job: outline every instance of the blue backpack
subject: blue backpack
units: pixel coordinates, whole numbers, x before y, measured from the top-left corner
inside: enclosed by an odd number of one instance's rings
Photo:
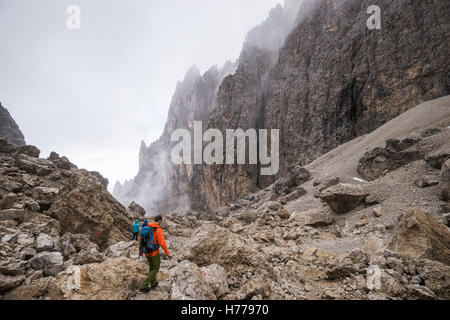
[[[154,243],[154,239],[156,231],[157,228],[153,227],[149,227],[147,226],[141,229],[141,246],[142,252],[147,254],[159,250],[159,246],[158,242],[157,244]]]

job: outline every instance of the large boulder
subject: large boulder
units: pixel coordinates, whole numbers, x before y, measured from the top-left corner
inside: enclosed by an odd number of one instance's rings
[[[188,260],[203,268],[212,264],[218,264],[226,269],[229,277],[239,277],[249,272],[269,277],[273,277],[273,268],[268,262],[266,257],[262,252],[256,242],[244,235],[237,235],[226,229],[213,224],[207,223],[198,229],[195,234],[177,254],[178,261]]]
[[[144,217],[146,213],[146,211],[143,207],[136,203],[137,202],[132,201],[128,207],[127,209],[129,213],[133,216],[134,219],[139,219]]]
[[[83,234],[88,235],[90,240],[103,248],[123,240],[132,238],[129,224],[132,219],[124,207],[117,202],[106,189],[103,184],[84,174],[74,174],[70,179],[67,187],[60,190],[56,198],[48,211],[49,215],[60,222],[62,233]]]
[[[320,228],[321,227],[325,227],[334,223],[334,219],[330,212],[320,209],[314,209],[306,211],[294,211],[290,217],[289,221],[295,221],[301,224],[301,225]]]
[[[59,252],[41,252],[34,256],[30,261],[31,265],[34,270],[42,270],[45,277],[46,276],[55,276],[64,269],[63,259],[63,255]]]
[[[170,274],[172,282],[171,287],[171,300],[215,300],[216,297],[201,270],[194,263],[187,261],[183,261],[170,270]]]
[[[144,264],[125,258],[119,258],[117,259],[111,259],[99,264],[89,264],[81,266],[72,266],[65,271],[58,274],[56,278],[45,278],[36,280],[28,285],[23,285],[8,293],[4,298],[14,300],[44,299],[59,300],[128,300],[134,297],[141,283],[147,275],[148,267]]]
[[[48,235],[49,234],[41,233],[36,239],[35,247],[37,252],[50,251],[53,247],[54,243],[53,238]]]
[[[325,202],[332,208],[334,212],[342,214],[342,213],[346,213],[356,208],[363,202],[367,195],[364,191],[362,187],[358,185],[348,184],[339,184],[325,190],[320,194],[320,198]]]
[[[21,275],[15,276],[6,276],[0,273],[0,294],[2,294],[11,290],[17,287],[22,284],[25,280],[25,276]]]
[[[229,287],[226,270],[223,267],[216,264],[214,264],[207,267],[202,267],[201,270],[207,282],[212,289],[214,294],[218,299],[226,295],[229,291]]]
[[[441,196],[444,201],[449,201],[450,199],[450,160],[448,160],[442,165],[441,174],[441,179],[440,183],[441,189]]]
[[[392,249],[400,253],[416,258],[425,258],[442,262],[448,265],[450,264],[450,232],[447,227],[433,219],[429,214],[419,209],[414,209],[405,214],[400,217],[400,222],[398,226],[393,240],[391,244]]]

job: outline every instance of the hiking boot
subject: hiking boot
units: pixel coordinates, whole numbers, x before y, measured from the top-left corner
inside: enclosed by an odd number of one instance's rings
[[[157,287],[158,287],[159,282],[158,284],[157,282],[154,286],[151,286],[151,289],[153,289]]]
[[[151,291],[151,288],[149,287],[145,288],[140,288],[139,291],[143,293],[147,293]]]

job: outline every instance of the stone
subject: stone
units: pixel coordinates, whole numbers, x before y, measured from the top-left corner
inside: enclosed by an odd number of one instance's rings
[[[367,195],[364,191],[361,186],[357,185],[347,184],[339,184],[327,189],[322,192],[320,198],[325,202],[332,208],[335,213],[341,214],[346,213],[358,207],[363,202]]]
[[[14,276],[6,276],[0,273],[0,294],[3,294],[17,287],[22,284],[25,280],[25,276],[24,275]]]
[[[4,243],[9,243],[13,244],[17,242],[18,236],[18,234],[7,234],[3,236],[1,240]]]
[[[22,209],[8,209],[4,210],[0,210],[0,220],[11,220],[22,221],[24,217],[24,210]]]
[[[37,201],[39,204],[44,205],[51,205],[55,200],[58,195],[59,191],[60,190],[56,188],[42,187],[35,187],[32,191],[33,199]]]
[[[316,248],[313,247],[305,249],[301,257],[301,259],[308,262],[312,262],[316,260],[317,258],[317,253],[318,249]]]
[[[34,270],[42,270],[45,277],[46,276],[55,276],[64,269],[63,258],[62,254],[59,252],[42,252],[35,255],[30,261],[31,265]]]
[[[19,245],[28,246],[34,246],[35,240],[34,236],[30,234],[26,233],[22,233],[18,235],[17,242]]]
[[[36,255],[36,250],[30,247],[26,247],[20,252],[22,260],[28,260]]]
[[[441,170],[442,166],[446,161],[450,159],[450,150],[446,150],[444,151],[439,151],[433,152],[429,154],[425,157],[426,162],[433,168],[436,169]]]
[[[41,252],[45,251],[49,251],[53,248],[54,242],[53,243],[53,238],[47,234],[43,233],[40,233],[36,239],[36,243],[35,247],[38,253]]]
[[[384,209],[380,207],[377,207],[373,209],[373,215],[376,217],[382,217],[384,213]]]
[[[322,209],[314,209],[306,211],[295,211],[290,217],[289,221],[295,221],[301,224],[301,225],[319,228],[328,226],[334,223],[334,219],[330,212],[326,211]]]
[[[128,207],[127,210],[134,215],[136,219],[144,217],[146,213],[146,210],[138,204],[136,202],[132,201]]]
[[[450,160],[448,160],[442,165],[441,174],[441,179],[440,183],[441,191],[441,196],[442,200],[449,202],[450,200]]]
[[[20,146],[17,150],[17,155],[23,154],[29,156],[29,157],[38,158],[40,154],[40,150],[37,147],[29,145],[24,145],[26,146]]]
[[[432,186],[438,185],[440,181],[434,180],[428,177],[423,177],[425,178],[421,178],[415,181],[415,185],[421,188],[426,188]]]
[[[235,234],[224,228],[211,224],[204,224],[195,232],[192,238],[188,240],[182,250],[177,253],[176,257],[178,261],[188,260],[196,264],[201,267],[217,264],[225,268],[229,277],[241,275],[242,270],[247,270],[257,272],[261,275],[269,277],[273,277],[273,269],[255,241],[244,234],[239,235]]]
[[[15,261],[11,262],[3,261],[0,265],[0,273],[7,276],[12,276],[23,275],[25,272],[25,263],[22,261]]]
[[[216,300],[216,296],[214,294],[212,289],[209,285],[198,266],[191,262],[187,261],[182,261],[169,271],[172,282],[171,287],[171,300]]]
[[[94,248],[89,249],[91,250],[83,250],[76,255],[73,261],[75,265],[82,265],[94,263],[99,263],[103,262],[103,254],[98,251]]]
[[[435,220],[427,213],[419,209],[414,209],[402,215],[398,226],[396,230],[394,238],[391,244],[391,248],[398,252],[416,258],[425,258],[442,262],[446,264],[450,264],[450,232],[448,228]]]
[[[319,192],[321,192],[327,189],[340,183],[340,179],[339,177],[336,177],[328,179],[327,180],[323,182],[321,187],[319,188]]]
[[[14,193],[10,193],[4,196],[3,197],[0,202],[0,209],[10,209],[13,205],[17,198],[17,195]]]
[[[218,298],[222,297],[229,293],[230,289],[229,288],[228,280],[226,270],[222,266],[215,264],[205,267],[200,268],[200,269],[206,280],[209,285],[213,291],[214,295]]]
[[[246,301],[250,300],[254,297],[260,296],[266,298],[270,296],[271,290],[269,283],[263,279],[252,279],[243,285],[236,293],[234,298],[235,300]]]

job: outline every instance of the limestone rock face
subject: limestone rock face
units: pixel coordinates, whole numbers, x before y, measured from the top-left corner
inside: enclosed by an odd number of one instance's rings
[[[393,241],[391,245],[393,249],[400,253],[409,255],[415,258],[425,258],[439,261],[448,265],[450,264],[450,231],[446,226],[438,222],[425,212],[416,208],[407,213],[402,216]]]
[[[342,214],[342,213],[346,213],[354,209],[363,202],[367,195],[364,191],[361,186],[349,184],[339,184],[337,185],[325,190],[321,193],[320,198],[328,204],[332,208],[334,212]]]
[[[26,145],[25,140],[23,135],[18,126],[14,120],[9,113],[7,109],[3,107],[0,102],[0,139],[5,139],[11,143],[19,146]]]
[[[163,137],[149,147],[143,146],[140,153],[140,170],[136,179],[114,193],[124,203],[136,199],[148,210],[155,210],[160,213],[175,211],[186,212],[192,209],[199,211],[213,211],[270,185],[291,171],[294,166],[307,164],[319,156],[352,139],[372,131],[404,112],[425,101],[441,97],[450,93],[448,50],[445,35],[449,32],[447,2],[443,0],[418,2],[381,0],[378,4],[382,9],[384,24],[382,32],[369,30],[366,25],[368,17],[366,9],[373,4],[370,0],[356,1],[308,0],[287,2],[284,8],[276,7],[264,23],[250,32],[236,66],[224,77],[212,76],[218,72],[209,71],[202,77],[196,69],[191,70],[183,83],[178,86],[173,98]],[[174,166],[170,164],[171,145],[168,141],[173,130],[180,128],[192,129],[194,120],[203,121],[204,129],[217,128],[224,133],[226,129],[280,129],[280,173],[275,177],[260,177],[260,165]],[[414,150],[392,151],[381,148],[369,153],[359,171],[369,180],[375,179],[388,170],[392,170],[423,155]],[[159,188],[145,190],[149,180]],[[161,194],[165,196],[149,199],[148,194]],[[417,16],[426,17],[418,22]],[[120,196],[125,189],[127,196]]]

